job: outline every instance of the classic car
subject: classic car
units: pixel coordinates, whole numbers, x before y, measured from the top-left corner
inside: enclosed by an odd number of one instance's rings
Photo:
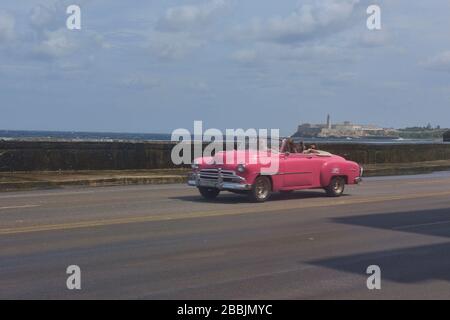
[[[277,157],[278,163],[277,172],[263,172],[264,165],[257,161],[249,163],[248,159],[254,159],[260,156],[258,152],[253,150],[229,151],[219,152],[212,157],[202,157],[195,159],[192,165],[192,171],[188,178],[188,185],[197,187],[201,195],[207,199],[215,199],[221,191],[248,194],[251,200],[257,202],[265,202],[273,192],[289,193],[295,190],[310,189],[324,189],[329,197],[338,197],[344,193],[345,185],[358,184],[361,180],[363,168],[355,162],[348,161],[342,157],[321,150],[311,150],[304,152],[289,152],[285,150],[285,146],[283,144],[278,152],[272,151],[270,157]],[[240,158],[248,160],[237,164],[235,160]],[[234,160],[227,162],[228,158]]]

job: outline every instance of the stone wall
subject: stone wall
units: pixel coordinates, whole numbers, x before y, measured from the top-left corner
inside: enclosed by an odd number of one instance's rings
[[[148,142],[142,143],[106,142],[41,142],[19,141],[0,141],[0,171],[46,171],[69,170],[113,170],[136,169],[163,169],[176,167],[171,161],[170,156],[174,143],[170,142]],[[320,148],[363,164],[388,163],[402,163],[441,160],[450,160],[450,144],[348,144],[326,143],[318,144]]]

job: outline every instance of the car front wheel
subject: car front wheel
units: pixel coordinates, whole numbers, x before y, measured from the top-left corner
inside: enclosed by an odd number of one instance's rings
[[[198,188],[201,195],[206,199],[211,200],[216,198],[220,192],[220,190],[216,188],[200,187]]]
[[[256,178],[249,195],[250,200],[254,202],[264,202],[270,197],[272,188],[270,179],[268,177],[260,176]]]
[[[326,188],[327,195],[331,197],[337,197],[341,196],[344,192],[345,186],[345,179],[341,177],[333,177],[330,183]]]

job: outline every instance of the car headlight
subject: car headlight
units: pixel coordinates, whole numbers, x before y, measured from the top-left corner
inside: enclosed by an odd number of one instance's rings
[[[245,170],[245,165],[243,164],[239,164],[237,167],[237,171],[241,173],[243,173]]]

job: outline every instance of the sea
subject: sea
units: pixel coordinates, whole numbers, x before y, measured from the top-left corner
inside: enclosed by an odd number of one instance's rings
[[[67,131],[33,131],[11,130],[0,130],[0,141],[86,141],[109,142],[134,142],[157,141],[171,141],[171,134],[159,133],[128,133],[106,132],[89,132]],[[385,144],[449,144],[449,142],[445,142],[441,139],[388,139],[384,138],[380,139],[374,138],[366,139],[368,138],[304,138],[303,141],[307,143],[350,143]]]
[[[104,142],[127,141],[169,141],[171,138],[171,134],[149,133],[126,133],[104,132],[89,132],[67,131],[29,131],[7,130],[0,130],[0,140],[16,140],[39,141],[99,141]]]

